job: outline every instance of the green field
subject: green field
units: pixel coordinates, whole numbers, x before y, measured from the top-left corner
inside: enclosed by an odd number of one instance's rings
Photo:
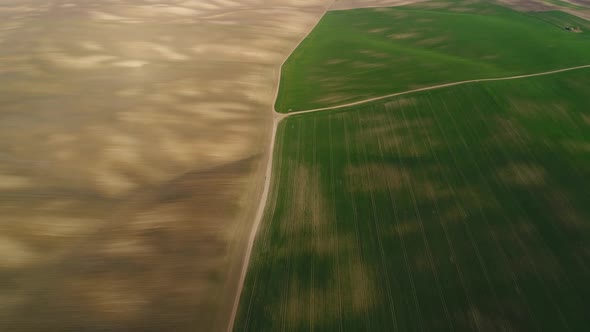
[[[272,188],[265,219],[259,231],[242,297],[235,331],[439,331],[450,330],[473,331],[581,331],[590,326],[590,160],[590,70],[585,70],[511,81],[478,83],[423,92],[342,110],[299,115],[284,119],[278,130]]]
[[[545,71],[590,63],[590,35],[589,22],[562,12],[524,13],[489,4],[476,2],[468,4],[459,1],[443,4],[431,2],[395,8],[361,9],[328,12],[311,34],[290,57],[284,66],[276,109],[280,112],[285,112],[331,106],[425,86],[472,79],[507,76]],[[570,25],[582,27],[583,33],[573,33],[563,29]]]
[[[585,331],[590,325],[590,109],[590,68],[514,80],[479,82],[407,94],[352,107],[290,116],[281,121],[277,132],[271,188],[264,219],[257,234],[234,330],[238,331]],[[285,64],[276,110],[284,112],[331,106],[447,82],[535,73],[590,64],[590,22],[560,12],[520,13],[489,4],[456,2],[444,4],[430,2],[413,6],[329,12]],[[566,32],[565,26],[579,26],[583,33]]]

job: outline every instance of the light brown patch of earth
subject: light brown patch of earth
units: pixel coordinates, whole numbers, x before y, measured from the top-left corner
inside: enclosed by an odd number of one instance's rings
[[[441,44],[448,40],[448,38],[444,36],[441,36],[437,37],[429,38],[418,40],[416,43],[416,45],[423,46],[432,46],[436,45]]]
[[[351,67],[355,68],[356,69],[373,69],[387,66],[387,64],[383,63],[370,62],[354,61],[351,63]]]
[[[371,33],[381,33],[388,30],[388,28],[386,27],[384,28],[378,28],[372,29],[367,32]]]
[[[407,33],[390,34],[389,37],[390,38],[396,40],[402,40],[411,38],[415,38],[419,36],[420,35],[416,32],[409,32]]]
[[[546,182],[546,172],[543,167],[538,165],[521,163],[512,163],[497,170],[496,175],[501,182],[507,185],[530,186],[543,186]]]
[[[331,59],[326,62],[327,65],[335,65],[343,63],[348,61],[349,60],[341,59]]]
[[[147,331],[216,331],[225,329],[232,308],[251,225],[264,179],[263,156],[266,152],[279,66],[294,46],[315,25],[330,0],[276,0],[270,5],[256,0],[152,1],[131,0],[91,2],[8,0],[0,8],[0,112],[0,274],[9,276],[10,295],[0,297],[0,329],[4,331],[81,331],[97,325],[106,330]]]
[[[331,214],[327,206],[327,202],[326,198],[321,190],[321,181],[319,168],[314,168],[299,164],[292,160],[287,167],[294,167],[292,182],[289,187],[290,193],[288,193],[292,207],[290,208],[291,212],[288,218],[281,223],[283,232],[287,234],[298,232],[311,228],[323,228],[328,222]]]
[[[372,50],[361,50],[360,53],[363,54],[368,55],[372,57],[380,59],[388,58],[391,56],[388,54]]]

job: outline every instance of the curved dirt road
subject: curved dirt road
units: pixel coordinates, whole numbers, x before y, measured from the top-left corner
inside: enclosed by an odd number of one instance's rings
[[[582,66],[571,67],[555,70],[537,73],[513,76],[506,77],[492,78],[478,79],[461,81],[441,84],[433,86],[420,88],[386,95],[382,96],[369,98],[359,101],[334,106],[298,111],[287,113],[278,113],[287,116],[330,110],[353,106],[359,105],[370,102],[385,99],[392,97],[414,93],[424,91],[432,90],[447,87],[480,82],[496,81],[520,79],[525,78],[548,75],[563,72],[586,68],[590,68],[590,65],[580,65]]]

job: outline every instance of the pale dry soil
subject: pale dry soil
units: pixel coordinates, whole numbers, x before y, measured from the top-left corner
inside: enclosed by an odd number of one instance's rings
[[[154,1],[142,0],[66,1],[5,0],[0,5],[0,331],[224,331],[231,312],[251,225],[264,180],[264,163],[279,67],[290,51],[315,24],[330,0],[244,0]]]

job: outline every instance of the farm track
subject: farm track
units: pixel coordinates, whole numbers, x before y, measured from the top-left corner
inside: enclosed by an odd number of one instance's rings
[[[275,109],[275,113],[282,115],[284,117],[321,111],[325,111],[360,105],[389,98],[413,93],[438,89],[448,87],[474,83],[496,81],[511,80],[542,76],[581,69],[590,68],[590,64],[548,71],[530,74],[493,78],[477,79],[469,80],[447,83],[426,87],[410,90],[394,93],[382,96],[374,97],[354,102],[332,106],[307,110],[304,110],[286,113],[278,113]]]
[[[273,99],[272,114],[272,126],[269,145],[267,153],[267,162],[265,170],[265,181],[257,210],[250,234],[247,246],[240,276],[238,289],[237,289],[231,316],[227,328],[228,332],[233,331],[238,308],[252,251],[254,240],[265,210],[270,185],[272,161],[274,157],[274,149],[278,124],[285,117],[274,109],[274,105],[278,97],[280,84],[282,75],[282,68],[291,55],[315,28],[314,24],[309,30],[299,41],[287,55],[281,64],[278,68],[278,76]],[[335,0],[333,0],[325,9],[316,23],[317,25],[334,4]]]
[[[231,318],[227,330],[232,331],[233,329],[242,292],[256,235],[264,214],[269,195],[275,146],[275,140],[279,123],[284,119],[291,116],[317,112],[333,110],[360,105],[399,96],[420,92],[473,83],[512,80],[548,75],[588,68],[590,68],[590,64],[536,73],[504,77],[477,79],[447,83],[389,94],[382,96],[374,97],[355,102],[315,109],[297,111],[288,113],[279,113],[273,108],[273,121],[265,171],[265,180],[257,211],[249,239],[239,283],[240,282],[235,300]],[[313,30],[313,26],[309,31],[292,50],[280,67],[281,69],[293,51],[295,51],[299,46]],[[275,103],[278,96],[279,88],[277,85],[275,92]],[[281,70],[279,70],[279,77],[278,84],[280,84],[281,74]],[[328,11],[331,6],[328,6],[322,16]],[[487,276],[486,266],[482,266]]]

